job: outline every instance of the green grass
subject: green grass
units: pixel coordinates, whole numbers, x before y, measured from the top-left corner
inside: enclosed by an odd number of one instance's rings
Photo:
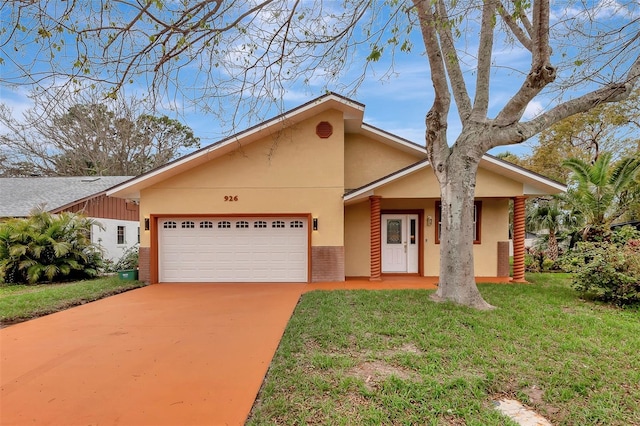
[[[487,301],[499,308],[488,313],[448,304],[430,302],[428,290],[311,292],[303,296],[288,326],[250,416],[248,425],[287,424],[376,425],[382,424],[485,425],[514,425],[493,408],[493,401],[502,397],[516,398],[558,425],[640,425],[640,315],[638,310],[622,310],[580,300],[569,284],[570,278],[564,274],[537,274],[528,276],[533,285],[479,285],[480,290]]]
[[[49,314],[74,306],[143,286],[143,282],[121,280],[117,276],[67,283],[31,285],[16,285],[0,284],[0,324],[6,325]]]

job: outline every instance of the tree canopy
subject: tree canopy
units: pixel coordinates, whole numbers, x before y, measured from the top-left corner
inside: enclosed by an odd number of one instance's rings
[[[22,120],[17,120],[6,106],[0,104],[0,122],[9,130],[0,136],[4,160],[0,168],[0,176],[55,176],[110,175],[129,176],[143,173],[170,161],[187,149],[198,148],[199,142],[190,128],[173,119],[163,116],[155,116],[140,111],[135,101],[124,97],[107,102],[95,96],[71,96],[64,102],[46,102],[47,98],[43,94],[34,97],[35,106],[26,111]]]
[[[195,2],[151,0],[135,3],[122,0],[101,0],[90,2],[9,2],[0,7],[5,25],[0,42],[3,61],[13,61],[15,73],[3,73],[5,83],[35,84],[47,89],[53,85],[104,84],[109,97],[115,97],[123,87],[144,82],[153,93],[165,99],[191,100],[208,112],[229,116],[232,122],[272,105],[282,105],[285,92],[296,82],[318,90],[357,89],[372,64],[402,52],[425,55],[433,88],[431,108],[427,111],[425,141],[428,159],[439,182],[442,202],[442,227],[439,288],[434,298],[488,309],[475,285],[473,262],[473,203],[477,169],[482,155],[492,148],[523,142],[561,120],[603,104],[627,99],[640,78],[639,16],[637,2],[564,2],[504,0],[426,0],[373,2],[366,0],[346,0],[342,2],[267,0],[257,2],[212,0]],[[496,100],[491,89],[508,83],[512,90],[511,95]],[[461,124],[459,135],[447,134],[453,116]],[[425,48],[415,49],[418,35]],[[533,108],[539,111],[533,118],[527,112]],[[393,74],[393,60],[387,71]]]
[[[537,144],[532,147],[532,154],[516,159],[507,156],[507,159],[553,179],[563,182],[568,181],[570,169],[563,166],[563,161],[570,158],[576,158],[586,162],[595,162],[601,153],[608,152],[616,160],[640,152],[640,89],[636,89],[627,100],[616,103],[607,103],[601,104],[590,110],[567,118],[542,131]]]

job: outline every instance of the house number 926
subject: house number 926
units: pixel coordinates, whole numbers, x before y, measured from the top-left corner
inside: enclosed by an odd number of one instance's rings
[[[227,202],[231,202],[238,201],[238,199],[239,199],[237,195],[226,195],[228,196],[224,196],[224,201]]]

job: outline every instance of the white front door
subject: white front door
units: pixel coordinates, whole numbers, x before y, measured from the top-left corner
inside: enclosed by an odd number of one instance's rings
[[[382,258],[382,273],[418,273],[419,234],[418,215],[396,214],[385,214],[381,216],[382,236],[381,252]]]

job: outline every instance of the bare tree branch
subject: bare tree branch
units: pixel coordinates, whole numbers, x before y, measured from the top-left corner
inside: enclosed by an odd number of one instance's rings
[[[619,83],[613,83],[604,87],[563,103],[542,114],[529,122],[520,124],[521,130],[525,139],[534,136],[542,130],[547,128],[563,119],[578,113],[587,111],[592,108],[603,103],[610,102],[617,102],[627,99],[633,91],[634,87],[640,79],[640,56],[634,62],[629,71],[625,80]]]
[[[500,4],[498,8],[498,12],[511,31],[518,40],[527,50],[532,51],[532,41],[529,35],[527,35],[531,33],[531,28],[530,24],[525,27],[529,28],[528,33],[528,34],[520,27],[512,16],[507,10],[503,4]],[[525,15],[521,15],[521,21],[528,23],[528,19]]]
[[[476,91],[472,114],[473,120],[482,120],[486,119],[488,110],[491,68],[494,36],[495,1],[491,0],[486,0],[483,5],[480,34],[480,40],[478,50],[478,58],[476,82]]]

